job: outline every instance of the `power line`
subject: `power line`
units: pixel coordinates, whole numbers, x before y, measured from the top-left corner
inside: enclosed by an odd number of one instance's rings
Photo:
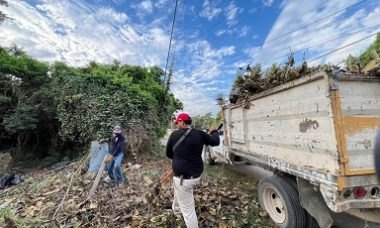
[[[172,60],[171,59],[172,63],[174,60],[173,60],[176,54],[177,47],[179,43],[181,38],[180,36],[182,23],[184,19],[184,14],[186,2],[184,1],[183,1],[181,13],[181,15],[177,28],[176,38],[175,40],[176,42],[174,44],[173,49],[173,53]]]
[[[171,58],[170,63],[171,61],[170,69],[168,77],[167,88],[166,86],[165,95],[169,89],[170,83],[171,83],[171,79],[173,76],[173,70],[175,63],[174,59],[175,60],[177,53],[177,47],[181,40],[181,29],[182,23],[184,19],[184,15],[186,3],[184,0],[183,1],[180,19],[177,28],[176,39],[175,39],[176,41],[173,46],[173,49]]]
[[[279,36],[275,38],[268,41],[266,41],[266,44],[270,43],[277,40],[284,38],[284,37],[293,33],[301,29],[304,29],[310,26],[311,25],[315,24],[330,17],[340,13],[348,9],[358,5],[368,0],[362,0],[354,4],[350,5],[349,6],[332,13],[321,18],[308,24],[301,26],[297,28]]]
[[[311,48],[316,47],[322,44],[329,43],[344,38],[348,35],[354,35],[362,32],[368,30],[376,28],[380,26],[380,24],[378,24],[376,25],[362,29],[346,34],[346,36],[343,36],[332,39],[326,40],[321,41],[310,46],[299,49],[295,51],[293,51],[293,54],[296,54]],[[272,56],[272,60],[266,59],[260,62],[260,64],[266,65],[264,64],[271,62],[269,61],[273,61],[274,58]],[[281,59],[285,58],[289,56],[289,54],[282,55],[282,56],[278,58]]]
[[[352,7],[360,4],[368,0],[363,0],[361,1],[346,7],[345,8],[330,14],[325,16],[324,17],[312,22],[308,24],[298,28],[284,35],[290,35],[288,34],[294,33],[294,32],[303,28],[305,28],[313,24],[315,24],[327,18],[344,11]],[[273,40],[269,40],[271,41],[267,41],[266,43],[275,41]],[[279,37],[275,39],[279,39],[284,37]],[[235,61],[231,61],[233,62],[237,62]],[[231,62],[227,62],[227,63],[231,63]],[[256,13],[259,11],[254,12]],[[251,15],[252,14],[248,15],[251,16]],[[224,64],[226,64],[225,62]],[[204,72],[203,70],[202,72]]]
[[[379,33],[380,31],[377,31],[377,32],[365,37],[350,43],[334,50],[330,51],[326,53],[316,57],[306,61],[309,63],[312,62],[316,60],[324,57],[336,52],[353,45],[369,38],[370,38],[375,35]]]
[[[380,26],[380,24],[378,24],[378,25],[366,28],[367,29],[359,30],[350,34],[351,35],[353,35],[363,31],[364,30],[372,29],[372,28]],[[202,70],[196,73],[199,74],[208,73],[206,72],[210,70],[209,69],[206,69]],[[238,61],[236,60],[231,60],[233,61],[228,61],[223,63],[223,65],[227,65],[231,63]],[[328,41],[319,42],[322,43],[326,43],[331,42],[338,39],[340,39],[343,37],[339,37],[341,38],[332,39]],[[315,45],[305,48],[304,49],[305,50],[310,48],[314,46],[321,45],[319,44],[315,44]],[[303,49],[299,49],[301,50],[297,50],[296,52],[301,52]],[[375,34],[371,34],[368,38],[372,36],[377,33],[373,33]],[[286,57],[289,55],[284,56]],[[360,42],[359,40],[358,42]],[[309,62],[308,60],[307,62]]]
[[[336,49],[328,52],[316,57],[306,61],[308,63],[312,62],[316,60],[324,57],[336,52],[353,45],[367,39],[373,37],[371,36],[377,35],[380,31],[377,32],[372,34],[368,36],[364,37],[360,39],[350,43],[346,45]],[[200,102],[197,104],[201,104],[204,102]]]
[[[331,54],[346,48],[360,42],[372,37],[375,35],[380,34],[379,31],[377,32],[372,34],[368,36],[367,36],[355,41],[341,47],[328,52],[316,57],[306,61],[308,63],[312,62],[318,59],[322,58],[326,56],[331,55]],[[202,104],[204,102],[198,102],[198,104]]]
[[[261,7],[256,11],[252,13],[247,15],[241,19],[240,18],[238,23],[241,23],[247,20],[248,19],[249,19],[253,16],[254,16],[259,12],[262,10],[263,10],[264,7],[263,6]],[[316,21],[309,24],[310,26],[311,24],[319,22],[320,21]],[[222,39],[219,39],[215,41],[218,43],[219,43],[218,41],[222,41]],[[269,43],[273,41],[273,40],[269,41],[266,42],[270,42]],[[314,30],[319,28],[314,28],[316,29],[311,29]],[[281,38],[283,37],[279,37],[279,39]],[[323,19],[318,19],[321,20]]]
[[[336,49],[328,52],[316,57],[306,61],[308,63],[312,62],[318,59],[322,58],[331,54],[339,51],[355,44],[372,37],[375,35],[379,34],[380,31],[377,32],[372,34],[368,36],[364,37],[360,39],[350,43],[346,45]]]
[[[327,18],[337,14],[343,12],[343,11],[367,1],[368,0],[363,0],[359,2],[358,2],[333,13],[325,16],[324,17],[317,20],[301,27],[297,28],[297,29],[287,33],[287,34],[284,35],[288,35],[295,32],[296,31],[301,29],[306,28],[311,25],[319,22],[326,19]],[[205,69],[198,72],[196,73],[199,74],[206,73],[208,70],[209,69]],[[233,62],[240,61],[238,60],[234,60],[232,61],[224,62],[223,65],[226,65]],[[330,42],[337,39],[332,39],[334,40],[324,41],[326,42]],[[268,42],[272,42],[275,40],[269,40],[271,41],[266,41]],[[299,50],[296,51],[299,52],[303,49]],[[368,28],[364,30],[371,29],[369,28]],[[357,33],[359,32],[358,30]],[[281,38],[283,37],[278,37]],[[336,38],[339,39],[341,38]],[[310,48],[312,47],[307,47]],[[306,49],[308,48],[303,48]],[[257,13],[256,11],[255,13]],[[359,40],[358,42],[360,42]]]
[[[202,29],[200,33],[198,33],[198,36],[202,37],[203,36],[209,34],[211,29],[215,28],[219,25],[224,22],[223,18],[222,16],[222,20],[217,21],[217,23],[215,23],[207,28],[206,29]],[[258,10],[254,12],[249,14],[245,17],[243,19],[239,19],[238,23],[240,23],[245,20],[248,19],[253,16],[263,8],[259,8]],[[250,0],[246,0],[242,5],[236,5],[241,8],[242,8],[250,2]],[[219,7],[223,9],[225,7],[226,7],[229,2],[228,1],[224,1],[222,5]],[[190,32],[187,32],[185,35],[185,36],[190,34]],[[219,40],[221,40],[220,38]],[[190,71],[192,71],[191,69]],[[203,32],[204,31],[206,32]]]
[[[174,14],[173,18],[172,23],[171,31],[169,44],[167,57],[165,69],[164,74],[163,87],[164,92],[165,90],[164,91],[165,84],[167,71],[169,60],[169,59],[171,48],[173,34],[175,22],[177,10],[178,0],[176,0]],[[166,96],[166,95],[167,94],[163,95]]]

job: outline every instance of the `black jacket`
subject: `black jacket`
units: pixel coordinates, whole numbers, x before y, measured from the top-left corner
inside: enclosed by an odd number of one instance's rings
[[[172,169],[175,176],[179,176],[182,175],[187,178],[191,177],[197,177],[201,175],[203,171],[202,151],[204,145],[218,146],[220,142],[219,135],[216,131],[210,135],[202,131],[197,129],[193,129],[189,134],[178,146],[175,152],[173,152],[173,147],[175,144],[187,130],[186,128],[182,129],[179,129],[173,132],[170,136],[167,143],[166,150],[166,156],[172,159]]]
[[[116,135],[109,138],[109,142],[111,143],[111,149],[110,154],[114,156],[115,157],[120,154],[123,154],[125,149],[125,137],[121,134],[117,135]]]

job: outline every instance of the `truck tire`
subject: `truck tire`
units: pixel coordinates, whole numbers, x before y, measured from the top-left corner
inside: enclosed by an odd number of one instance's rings
[[[313,217],[304,209],[306,216],[306,228],[320,228],[319,224],[318,223],[314,217]],[[293,188],[297,193],[298,196],[298,188],[296,179],[293,177],[288,175],[284,175],[279,177],[284,180],[292,186]]]
[[[306,214],[300,203],[297,191],[293,187],[293,186],[284,180],[278,177],[274,176],[270,176],[262,179],[259,184],[258,194],[259,198],[259,202],[262,209],[265,210],[276,225],[281,228],[304,228],[306,224]]]
[[[208,146],[206,146],[204,150],[204,160],[207,165],[215,165],[215,161],[216,160],[212,159],[210,147]]]

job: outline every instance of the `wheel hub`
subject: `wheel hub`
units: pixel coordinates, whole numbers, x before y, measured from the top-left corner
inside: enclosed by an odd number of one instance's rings
[[[284,222],[286,218],[286,210],[285,205],[281,196],[275,190],[270,188],[266,188],[264,191],[263,196],[264,205],[269,215],[275,222],[280,224]]]

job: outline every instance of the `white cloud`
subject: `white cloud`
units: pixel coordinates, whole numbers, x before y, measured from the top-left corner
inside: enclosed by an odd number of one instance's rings
[[[113,0],[111,1],[118,5],[125,3],[125,0]]]
[[[289,45],[293,51],[299,51],[298,58],[305,52],[307,60],[344,46],[376,31],[376,29],[361,32],[357,34],[352,34],[356,31],[359,31],[372,26],[380,24],[380,7],[356,7],[354,13],[350,12],[346,12],[329,17],[316,23],[313,22],[348,6],[353,3],[341,1],[312,1],[295,0],[291,1],[285,1],[282,11],[273,26],[263,45],[258,52],[253,60],[254,63],[261,63],[265,66],[268,66],[275,62],[279,63],[285,61],[288,53],[289,55]],[[334,63],[339,63],[350,54],[358,54],[374,40],[369,39],[322,58],[312,64],[331,62]]]
[[[200,13],[199,15],[202,17],[207,18],[207,20],[212,21],[214,17],[215,18],[222,12],[221,8],[214,7],[210,5],[210,1],[209,0],[205,0],[203,4],[203,9]]]
[[[226,30],[222,29],[221,30],[217,30],[215,33],[216,36],[220,36],[226,33]]]
[[[216,94],[214,98],[208,95],[205,89],[196,85],[191,87],[182,85],[172,89],[175,96],[182,101],[184,105],[184,110],[182,111],[189,113],[190,116],[203,115],[207,113],[211,113],[215,116],[218,110],[219,112],[219,108],[215,100],[217,96]]]
[[[275,0],[263,0],[262,2],[264,6],[272,6],[272,5],[274,1]]]
[[[234,37],[243,37],[247,36],[249,31],[250,31],[250,27],[246,25],[241,28],[236,27],[232,27],[227,29],[220,29],[215,32],[216,37],[217,36],[220,36],[226,34],[230,35],[231,36],[235,34],[237,35]]]
[[[168,26],[164,24],[155,16],[153,23],[146,23],[137,24],[132,16],[124,12],[120,12],[113,8],[87,4],[85,0],[69,0],[65,1],[41,0],[37,6],[21,0],[15,0],[5,9],[5,13],[15,19],[2,23],[0,35],[1,45],[8,46],[14,43],[24,48],[27,53],[46,62],[62,61],[74,66],[82,66],[93,60],[98,62],[107,63],[117,59],[124,63],[149,66],[154,65],[164,66],[166,57],[169,40]],[[225,82],[220,78],[225,75],[225,67],[223,63],[225,58],[235,54],[235,46],[226,46],[219,48],[213,48],[207,41],[194,39],[194,42],[174,43],[175,49],[182,50],[180,59],[188,58],[187,63],[180,67],[176,66],[171,88],[174,94],[184,102],[186,111],[194,115],[210,112],[216,114],[218,108],[214,100],[218,94],[222,92],[226,93],[226,90],[220,90],[220,84]],[[145,5],[139,4],[140,8],[135,11],[151,9],[148,0]],[[185,38],[197,37],[197,34],[190,34]],[[159,4],[165,4],[166,0],[161,0]],[[154,7],[158,7],[155,3]]]
[[[141,9],[142,9],[150,13],[152,12],[153,8],[152,2],[149,0],[145,0],[144,2],[143,0],[140,4]]]
[[[128,15],[110,8],[96,7],[79,0],[63,1],[43,0],[39,5],[34,6],[22,1],[12,1],[4,11],[15,20],[5,21],[1,28],[0,38],[3,46],[8,46],[14,43],[24,48],[27,53],[42,60],[51,62],[58,60],[77,66],[84,65],[93,60],[100,62],[110,62],[116,59],[128,64],[149,65],[162,65],[166,55],[169,38],[167,32],[163,28],[152,25],[131,24]]]
[[[279,4],[279,8],[282,9],[284,8],[288,1],[289,0],[281,0],[283,1]]]
[[[158,4],[161,2],[157,2],[154,6],[151,0],[143,0],[143,1],[133,4],[130,5],[130,7],[136,10],[136,14],[140,20],[141,20],[145,19],[151,15],[152,15],[154,7],[155,5],[157,8],[162,7],[164,6]],[[158,14],[157,16],[159,16]]]
[[[251,58],[254,59],[258,56],[261,50],[261,48],[259,47],[254,47],[250,48],[243,50],[244,53]]]
[[[223,47],[216,51],[214,51],[214,56],[218,58],[219,59],[223,58],[222,57],[231,55],[235,54],[235,47],[233,46],[229,46],[227,47]]]
[[[169,0],[158,0],[160,1],[155,1],[157,2],[153,5],[158,8],[162,8],[162,7],[166,6],[166,5],[168,1]]]
[[[175,95],[184,102],[185,110],[194,115],[204,114],[208,112],[215,114],[218,110],[215,100],[218,94],[227,92],[220,90],[220,85],[223,80],[219,79],[223,76],[225,67],[223,64],[224,58],[235,54],[235,46],[227,46],[217,49],[213,49],[207,41],[194,41],[196,42],[188,43],[184,50],[186,51],[185,56],[191,56],[187,64],[180,69],[176,70],[173,79],[172,90]]]
[[[123,24],[124,23],[129,19],[127,15],[124,13],[119,13],[110,8],[99,8],[95,16],[100,20],[104,19],[102,18],[106,18],[110,21],[112,21],[115,23]]]
[[[239,37],[243,37],[247,35],[250,28],[248,27],[250,26],[243,26],[241,30],[239,35],[237,36]]]
[[[226,18],[228,26],[232,26],[238,23],[237,18],[236,20],[239,10],[239,8],[234,4],[236,3],[232,2],[226,7]]]

